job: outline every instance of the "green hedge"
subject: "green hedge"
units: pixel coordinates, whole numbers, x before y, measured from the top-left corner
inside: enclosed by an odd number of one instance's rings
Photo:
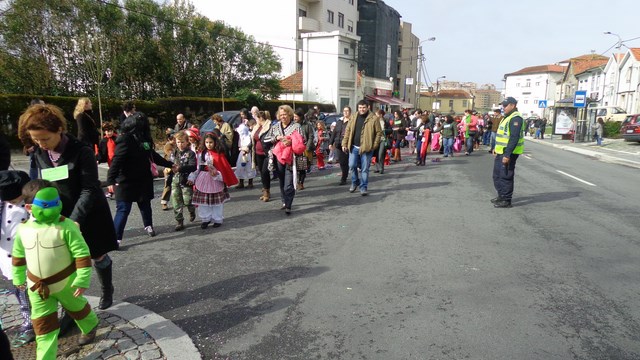
[[[175,126],[176,114],[183,113],[190,122],[199,125],[205,122],[212,114],[222,111],[223,106],[222,99],[216,98],[178,97],[176,98],[163,98],[152,101],[135,101],[137,110],[145,113],[150,119],[154,136],[159,140],[164,139],[164,129]],[[17,137],[17,124],[19,117],[29,105],[32,99],[37,96],[29,95],[0,94],[0,131],[6,134],[12,148],[20,148],[20,143]],[[79,97],[39,96],[45,102],[59,107],[63,110],[68,121],[68,129],[71,134],[76,134],[77,130],[73,118],[73,112]],[[121,107],[123,100],[103,99],[102,104],[103,121],[117,121],[122,111]],[[335,107],[331,104],[320,104],[313,102],[303,102],[295,101],[295,107],[302,107],[305,111],[317,104],[322,112],[335,112]],[[294,105],[292,101],[266,100],[260,110],[269,110],[273,118],[278,107],[283,104]],[[244,107],[251,109],[236,99],[226,99],[224,103],[224,110],[238,110]],[[94,113],[98,113],[98,100],[92,97]]]
[[[609,138],[619,138],[621,137],[620,133],[621,125],[623,123],[616,121],[606,121],[604,125],[604,137]]]

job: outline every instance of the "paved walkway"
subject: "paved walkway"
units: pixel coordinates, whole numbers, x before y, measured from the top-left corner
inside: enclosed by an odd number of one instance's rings
[[[640,168],[640,142],[626,142],[622,139],[603,139],[603,146],[599,146],[594,142],[575,143],[568,140],[562,140],[560,136],[546,136],[545,139],[534,139],[530,137],[525,137],[526,140],[558,148],[566,151],[570,151],[584,155],[593,157],[606,162],[618,164],[636,168]]]
[[[188,336],[180,329],[168,320],[154,313],[132,304],[124,302],[116,302],[110,309],[103,311],[97,309],[98,297],[87,296],[90,303],[97,313],[100,320],[99,327],[95,341],[91,344],[84,346],[77,346],[79,331],[76,327],[68,334],[60,339],[58,359],[74,359],[149,360],[165,359],[170,360],[188,360],[201,358],[197,349]],[[21,321],[18,304],[16,297],[1,290],[0,297],[0,323],[11,340],[15,336]],[[35,342],[12,350],[15,359],[35,359]]]

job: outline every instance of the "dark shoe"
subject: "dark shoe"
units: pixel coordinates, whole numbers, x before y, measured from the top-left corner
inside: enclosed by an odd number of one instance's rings
[[[298,183],[298,190],[304,190],[304,184],[302,183]]]
[[[291,214],[291,210],[290,208],[286,208],[285,211],[286,215],[290,215]]]
[[[162,204],[162,209],[163,211],[167,211],[170,210],[169,206],[166,204]]]
[[[241,179],[240,178],[239,183],[236,187],[236,189],[244,189],[245,187],[244,183],[244,179]]]
[[[33,329],[28,329],[24,330],[21,330],[18,335],[14,338],[12,339],[11,343],[11,347],[14,348],[18,348],[28,344],[34,341],[35,339],[35,333]]]
[[[109,266],[103,269],[94,266],[99,281],[101,285],[101,289],[102,293],[99,300],[99,304],[98,308],[102,310],[108,309],[113,303],[113,299],[114,287],[112,281],[112,262]]]
[[[209,224],[210,224],[210,221],[206,221],[208,222],[202,222],[201,225],[201,229],[207,229]]]
[[[153,237],[157,236],[152,226],[148,226],[146,227],[145,228],[146,233],[147,231],[148,236]]]
[[[378,170],[374,170],[374,173],[378,173],[381,171]]]
[[[214,223],[213,226],[213,228],[217,228],[223,225],[220,223]]]
[[[347,181],[345,180],[341,180],[339,183],[339,185],[346,185],[347,183]]]
[[[384,174],[384,169],[381,169],[380,174]]]
[[[253,183],[253,179],[249,179],[248,182],[247,188],[249,189],[253,189],[254,187]]]
[[[500,201],[499,201],[494,204],[494,208],[512,208],[511,201],[507,200],[502,200]]]
[[[83,346],[88,344],[94,341],[96,334],[98,326],[99,325],[96,325],[93,330],[86,334],[81,334],[79,337],[78,341],[78,345]]]
[[[77,324],[75,322],[67,312],[63,309],[62,311],[62,315],[59,321],[60,327],[59,337],[61,337],[65,335],[71,330],[75,327],[77,327]]]
[[[191,213],[190,212],[190,216],[189,218],[190,222],[194,222],[196,218],[196,216],[195,212]]]
[[[499,197],[494,198],[490,200],[492,204],[494,204],[498,202],[502,201],[502,198],[498,196]]]
[[[349,192],[352,193],[353,193],[357,190],[358,186],[356,184],[355,186],[353,185],[349,188]]]
[[[286,205],[284,204],[283,203],[280,209],[281,210],[282,210],[286,209]]]
[[[183,221],[178,221],[174,229],[176,230],[174,231],[179,231],[184,230],[184,226]]]

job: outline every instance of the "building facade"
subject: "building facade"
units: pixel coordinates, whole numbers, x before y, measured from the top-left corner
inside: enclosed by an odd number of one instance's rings
[[[345,106],[354,106],[357,102],[356,96],[357,84],[357,45],[359,37],[339,31],[319,32],[303,34],[303,79],[303,98],[307,101],[314,101],[326,104],[330,103],[335,105],[336,109],[341,109]]]
[[[396,30],[400,28],[400,14],[381,0],[358,0],[358,7],[359,19],[357,27],[357,34],[361,39],[358,51],[358,68],[365,73],[365,76],[384,79],[397,78],[398,71],[397,67],[398,55],[399,32]]]
[[[562,82],[566,67],[559,65],[542,65],[524,68],[513,73],[505,74],[504,80],[505,84],[504,92],[504,96],[510,96],[518,100],[518,110],[526,117],[534,116],[541,117],[549,116],[545,109],[554,106],[555,100],[558,98],[557,91]],[[547,108],[544,108],[539,104],[540,100],[546,100]]]
[[[399,35],[397,71],[397,78],[394,79],[395,87],[399,98],[408,103],[414,103],[416,98],[416,93],[418,69],[419,40],[417,36],[412,33],[412,24],[402,21],[401,20],[399,30]]]
[[[630,48],[619,63],[619,75],[617,83],[617,100],[615,105],[623,109],[630,114],[635,114],[640,112],[640,48]]]
[[[356,0],[278,0],[277,5],[272,1],[246,0],[233,0],[233,10],[222,11],[218,2],[198,2],[198,11],[211,19],[223,21],[227,24],[239,28],[244,32],[254,37],[257,41],[270,44],[281,59],[282,69],[280,73],[284,76],[288,76],[302,70],[303,46],[302,34],[316,32],[326,32],[339,31],[349,34],[356,35],[357,30],[358,14]]]
[[[419,108],[444,114],[448,114],[461,115],[465,110],[474,108],[474,97],[470,92],[461,89],[453,90],[446,89],[444,90],[425,92],[421,92],[419,98]]]

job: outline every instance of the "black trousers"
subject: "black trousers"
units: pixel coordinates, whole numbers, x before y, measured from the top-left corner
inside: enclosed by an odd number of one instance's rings
[[[256,170],[258,171],[261,178],[262,188],[269,190],[270,189],[271,175],[268,169],[268,155],[262,155],[256,154],[255,157],[256,166]]]
[[[506,166],[502,164],[503,154],[499,154],[495,156],[493,172],[493,178],[494,186],[499,197],[510,202],[513,196],[514,186],[515,166],[519,155],[515,154],[510,155],[510,163]]]
[[[281,195],[281,199],[286,208],[291,209],[292,204],[295,194],[295,190],[293,182],[293,172],[291,167],[281,163],[279,161],[275,160],[277,166],[279,178],[279,182]]]
[[[336,157],[341,169],[341,181],[346,182],[349,171],[349,154],[344,152],[343,152],[341,147],[335,147]]]

